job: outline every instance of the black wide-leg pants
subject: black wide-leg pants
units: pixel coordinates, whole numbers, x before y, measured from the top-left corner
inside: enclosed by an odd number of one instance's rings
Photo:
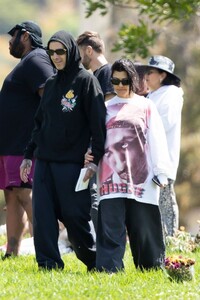
[[[116,272],[124,269],[123,260],[125,249],[127,232],[133,258],[136,268],[145,269],[156,268],[162,266],[165,253],[165,248],[162,231],[160,212],[158,206],[149,204],[141,203],[131,199],[117,198],[115,199],[110,199],[102,200],[99,205],[98,225],[97,234],[97,261],[96,266],[98,271]]]
[[[57,268],[63,268],[64,264],[59,252],[58,245],[59,228],[58,221],[59,219],[64,224],[67,230],[69,239],[75,252],[77,257],[87,266],[89,270],[95,267],[96,249],[94,238],[91,232],[90,223],[89,225],[90,217],[91,199],[89,189],[77,192],[75,192],[75,186],[78,179],[81,167],[77,164],[47,162],[40,160],[36,160],[33,187],[33,224],[34,242],[36,254],[36,259],[39,267],[43,267],[48,269]]]

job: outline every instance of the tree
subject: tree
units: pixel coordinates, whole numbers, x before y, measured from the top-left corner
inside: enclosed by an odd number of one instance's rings
[[[100,1],[96,0],[84,0],[86,7],[86,18],[90,17],[96,10],[100,10],[100,15],[106,15],[111,7],[127,8],[138,11],[138,24],[122,24],[122,25],[118,33],[118,41],[114,45],[112,51],[118,51],[123,50],[125,54],[130,56],[133,58],[138,55],[143,58],[147,57],[149,54],[149,48],[154,45],[159,33],[154,27],[155,24],[159,25],[161,29],[163,24],[165,24],[177,21],[184,21],[197,14],[200,7],[200,1],[196,0],[157,0],[104,0]]]

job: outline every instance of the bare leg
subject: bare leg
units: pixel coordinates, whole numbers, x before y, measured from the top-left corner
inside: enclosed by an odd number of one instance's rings
[[[30,221],[26,221],[28,222],[28,225],[27,232],[31,235],[29,236],[33,236],[33,230],[32,223]]]
[[[7,248],[6,253],[12,254],[14,255],[18,255],[21,242],[25,229],[27,221],[27,215],[32,224],[32,206],[31,193],[31,189],[21,188],[15,188],[12,190],[5,190],[4,192],[6,204],[6,216],[7,238]]]
[[[19,202],[26,212],[29,220],[31,223],[32,225],[32,190],[27,188],[14,188],[13,191],[16,194],[18,202]]]

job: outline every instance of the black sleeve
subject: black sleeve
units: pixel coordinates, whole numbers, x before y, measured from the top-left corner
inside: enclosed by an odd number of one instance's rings
[[[98,81],[94,76],[92,76],[89,81],[88,85],[87,86],[84,104],[85,104],[85,111],[87,115],[87,119],[89,120],[89,124],[90,128],[91,136],[92,155],[94,156],[94,161],[93,161],[97,166],[99,162],[104,153],[104,149],[106,134],[105,117],[106,119],[106,109],[104,101],[104,96]]]
[[[102,89],[104,96],[107,95],[111,94],[115,94],[113,86],[111,82],[111,65],[107,64],[106,64],[94,72],[94,74],[98,80]]]
[[[37,92],[38,89],[44,87],[45,83],[49,77],[53,76],[55,72],[54,71],[53,66],[52,66],[46,53],[36,53],[34,56],[34,52],[32,56],[28,61],[27,59],[26,65],[25,74],[24,74],[27,86],[28,86],[33,93]]]
[[[37,145],[35,141],[38,134],[40,130],[41,126],[43,113],[42,112],[42,101],[41,101],[35,116],[34,121],[34,128],[32,132],[31,139],[27,145],[24,151],[24,158],[27,159],[31,159],[33,158],[34,150],[36,149]]]

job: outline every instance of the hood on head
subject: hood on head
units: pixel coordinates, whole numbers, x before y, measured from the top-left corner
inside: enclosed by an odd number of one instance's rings
[[[78,46],[75,40],[71,34],[63,30],[56,32],[49,40],[47,44],[47,49],[49,49],[49,44],[54,41],[57,42],[59,42],[63,44],[67,51],[67,62],[65,67],[64,70],[67,71],[77,66],[79,66],[81,59],[79,51]]]

